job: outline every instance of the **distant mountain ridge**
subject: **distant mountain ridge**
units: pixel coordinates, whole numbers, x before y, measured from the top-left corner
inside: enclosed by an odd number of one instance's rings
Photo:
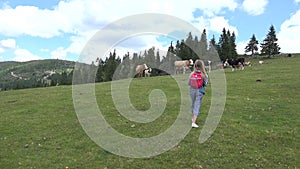
[[[51,86],[59,84],[64,84],[71,83],[70,79],[76,62],[72,61],[53,59],[47,59],[45,60],[37,60],[25,62],[16,62],[12,61],[0,62],[0,90],[5,90],[26,88],[37,87],[42,87]]]

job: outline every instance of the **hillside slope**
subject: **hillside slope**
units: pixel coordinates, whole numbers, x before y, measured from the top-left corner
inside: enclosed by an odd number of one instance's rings
[[[24,62],[0,62],[0,89],[4,90],[15,89],[35,87],[48,86],[52,84],[51,80],[54,80],[54,75],[62,75],[62,73],[70,74],[74,68],[75,62],[62,60],[52,59],[46,60],[39,60]]]
[[[116,155],[99,146],[89,137],[81,126],[73,105],[78,102],[85,104],[90,104],[89,100],[73,100],[72,93],[72,86],[61,86],[20,90],[4,91],[0,92],[0,168],[122,168],[127,169],[143,168],[147,169],[158,168],[166,169],[173,168],[193,168],[197,169],[206,168],[299,168],[300,164],[299,156],[300,142],[300,108],[299,104],[300,98],[300,85],[299,70],[300,56],[290,58],[278,58],[265,60],[264,65],[259,65],[257,60],[252,60],[254,66],[246,67],[244,71],[232,71],[225,68],[227,87],[226,104],[221,120],[213,134],[205,143],[199,144],[198,139],[207,118],[211,102],[211,87],[215,84],[210,84],[207,88],[207,92],[203,99],[200,116],[197,121],[201,128],[191,130],[182,141],[171,149],[159,155],[148,158],[129,158]],[[156,136],[165,131],[172,125],[177,118],[180,107],[180,94],[176,81],[169,76],[161,76],[138,79],[133,79],[129,87],[131,103],[138,110],[145,111],[151,107],[149,99],[154,89],[158,89],[164,92],[167,102],[163,114],[153,121],[148,123],[139,123],[126,119],[116,108],[111,95],[111,82],[95,83],[95,97],[100,110],[105,119],[116,131],[129,137],[140,138],[146,138]],[[187,75],[175,75],[183,78],[180,82],[186,85]],[[90,93],[79,92],[78,94],[84,97]],[[191,117],[191,112],[186,112],[187,119]],[[188,109],[191,105],[185,105]],[[94,117],[85,120],[92,120]]]

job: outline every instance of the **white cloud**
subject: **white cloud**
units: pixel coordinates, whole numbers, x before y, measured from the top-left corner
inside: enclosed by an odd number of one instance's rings
[[[2,53],[9,49],[15,49],[16,47],[16,41],[13,39],[8,39],[4,40],[1,40],[0,43],[0,53]]]
[[[43,37],[48,38],[54,36],[59,35],[59,31],[57,28],[59,23],[54,20],[57,16],[55,13],[48,10],[41,10],[36,7],[30,6],[18,6],[14,9],[8,7],[0,11],[0,33],[4,35],[12,36],[27,35]]]
[[[237,3],[233,0],[222,1],[216,0],[211,0],[208,4],[206,0],[193,0],[188,3],[181,1],[175,3],[171,0],[161,1],[148,1],[132,0],[130,4],[136,4],[129,7],[127,1],[112,0],[110,1],[104,0],[100,1],[94,0],[71,0],[69,1],[60,1],[58,5],[53,10],[43,9],[39,9],[38,7],[30,6],[18,6],[14,8],[7,6],[3,9],[0,10],[0,34],[13,36],[26,35],[36,36],[48,38],[61,35],[61,33],[72,33],[76,34],[92,30],[99,29],[111,22],[124,17],[136,14],[145,13],[161,13],[176,16],[183,19],[191,20],[193,19],[192,12],[197,8],[201,9],[208,15],[213,16],[222,12],[222,9],[226,9],[233,10],[237,7]]]
[[[16,48],[16,41],[13,39],[7,39],[5,40],[1,40],[0,43],[1,47],[12,49]]]
[[[94,33],[110,23],[122,18],[136,14],[147,13],[157,13],[166,14],[180,18],[189,22],[195,20],[192,14],[195,9],[199,9],[203,11],[204,16],[197,18],[196,23],[192,24],[201,31],[206,28],[208,35],[210,31],[220,32],[224,27],[238,34],[237,29],[229,24],[227,20],[222,17],[215,17],[216,15],[221,14],[226,10],[234,11],[238,5],[236,0],[228,0],[224,1],[214,0],[210,0],[209,3],[205,0],[190,0],[188,4],[184,1],[178,1],[164,0],[166,1],[152,0],[145,1],[137,0],[131,0],[129,5],[127,1],[113,0],[70,0],[68,1],[61,1],[55,6],[53,10],[46,9],[42,9],[32,6],[19,6],[12,8],[7,5],[4,8],[0,9],[0,35],[9,36],[15,36],[26,35],[46,38],[50,38],[63,35],[65,33],[71,34],[71,44],[65,48],[59,48],[51,53],[51,57],[58,58],[65,58],[68,53],[79,55],[84,46]],[[108,34],[108,39],[113,39],[115,34]],[[148,26],[146,21],[139,26]],[[156,43],[152,41],[148,41],[148,44]],[[176,27],[174,27],[172,31],[176,31]],[[144,48],[148,47],[146,43]]]
[[[287,20],[283,22],[280,28],[280,30],[277,36],[279,45],[281,48],[281,50],[280,51],[284,53],[287,52],[291,53],[295,53],[299,52],[299,48],[300,30],[300,10],[299,10],[294,14]]]
[[[268,0],[244,0],[242,4],[243,9],[250,15],[254,15],[255,16],[263,14],[265,10],[267,3],[268,5]]]
[[[33,60],[39,60],[44,59],[31,53],[28,50],[24,49],[17,49],[14,51],[14,55],[15,55],[13,59],[14,61],[18,61],[23,62]]]
[[[231,34],[233,31],[237,37],[238,35],[238,31],[236,27],[232,26],[230,26],[229,22],[223,17],[215,17],[209,20],[209,25],[210,29],[208,30],[221,33],[224,27],[226,30],[230,30]]]
[[[2,53],[9,49],[15,49],[16,47],[16,41],[13,39],[6,39],[4,40],[0,40],[0,53]]]
[[[237,2],[234,0],[227,0],[223,1],[217,0],[210,0],[209,2],[206,0],[198,0],[191,4],[200,4],[198,5],[193,6],[203,10],[203,13],[208,16],[211,17],[216,15],[222,13],[222,9],[223,10],[227,8],[227,9],[232,11],[236,9],[238,6]]]
[[[65,49],[62,47],[60,47],[55,50],[51,52],[51,58],[54,59],[58,59],[65,60],[66,58],[67,53]]]
[[[94,30],[94,31],[83,32],[77,35],[76,35],[70,37],[71,43],[69,46],[69,47],[66,48],[66,52],[73,54],[80,55],[81,52],[85,46],[92,37],[93,36],[95,35],[97,31]]]
[[[246,41],[241,41],[236,44],[237,45],[236,48],[238,54],[245,54],[245,47],[247,46],[248,42]]]
[[[295,3],[299,3],[300,1],[300,0],[295,0]]]

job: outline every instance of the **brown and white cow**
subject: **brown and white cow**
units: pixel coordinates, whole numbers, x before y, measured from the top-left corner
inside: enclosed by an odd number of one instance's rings
[[[248,61],[243,64],[246,66],[247,66],[251,67],[252,65],[253,64],[249,61]]]
[[[149,68],[148,67],[146,64],[141,64],[143,65],[137,65],[136,69],[137,77],[142,77],[145,70]]]
[[[190,66],[194,65],[193,64],[193,60],[191,59],[189,60],[176,61],[174,62],[175,68],[175,73],[176,75],[178,71],[179,73],[182,69],[183,74],[185,74],[186,70],[190,68]]]

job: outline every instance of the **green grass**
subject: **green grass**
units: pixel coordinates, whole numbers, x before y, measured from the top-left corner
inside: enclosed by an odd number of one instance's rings
[[[300,136],[299,132],[300,124],[300,84],[299,72],[300,56],[285,58],[266,59],[264,65],[258,65],[258,60],[250,60],[255,64],[251,67],[247,67],[244,71],[231,72],[231,69],[226,69],[227,93],[225,110],[216,131],[204,144],[198,144],[198,138],[202,129],[192,129],[186,137],[176,146],[163,154],[149,158],[139,159],[120,157],[109,152],[96,145],[86,134],[78,121],[73,105],[71,86],[62,86],[0,92],[0,168],[8,169],[15,168],[63,168],[67,167],[72,168],[175,168],[300,168]],[[144,124],[132,122],[119,115],[113,104],[110,91],[110,83],[102,83],[96,84],[96,94],[99,107],[108,122],[118,131],[126,135],[134,137],[148,137],[156,135],[166,130],[175,120],[179,111],[180,97],[178,87],[172,78],[167,76],[142,79],[134,79],[130,86],[130,99],[137,110],[147,110],[150,106],[148,99],[148,95],[151,91],[158,88],[163,90],[168,100],[165,111],[159,118],[152,122]],[[202,111],[197,122],[203,127],[210,104],[210,85],[203,100]],[[182,80],[185,84],[187,76],[182,76]],[[255,82],[258,78],[262,82]],[[189,111],[186,116],[191,116]],[[23,147],[28,143],[28,148]],[[131,127],[134,123],[135,127]]]

